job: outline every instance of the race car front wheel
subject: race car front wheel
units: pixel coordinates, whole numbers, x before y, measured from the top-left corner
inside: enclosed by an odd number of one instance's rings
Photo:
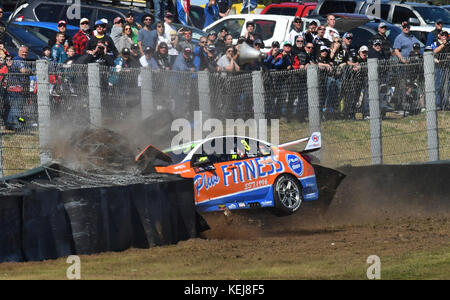
[[[293,175],[284,174],[277,178],[274,184],[274,190],[275,214],[282,216],[285,215],[289,215],[293,213],[299,209],[303,201],[300,182]]]

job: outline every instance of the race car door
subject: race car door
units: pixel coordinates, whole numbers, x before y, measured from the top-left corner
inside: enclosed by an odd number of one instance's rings
[[[225,203],[261,199],[265,197],[268,192],[267,187],[270,187],[271,183],[267,176],[276,169],[270,156],[270,147],[266,145],[261,145],[257,142],[248,138],[232,137],[228,137],[215,139],[192,156],[191,165],[197,175],[194,178],[194,187],[197,204],[217,205]],[[265,163],[265,160],[270,163]]]

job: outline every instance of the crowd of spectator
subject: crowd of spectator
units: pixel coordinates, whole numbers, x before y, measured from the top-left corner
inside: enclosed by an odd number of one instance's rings
[[[410,25],[406,21],[402,23],[402,31],[392,46],[386,35],[386,23],[379,23],[378,33],[364,45],[356,49],[353,45],[353,33],[347,32],[341,36],[335,28],[335,15],[328,15],[326,24],[318,24],[314,21],[308,23],[304,31],[302,18],[296,16],[286,41],[273,41],[269,50],[265,51],[263,37],[256,31],[255,23],[247,22],[245,35],[240,37],[237,44],[233,46],[233,37],[224,26],[218,33],[210,32],[207,37],[201,37],[197,46],[192,40],[192,31],[188,28],[174,29],[174,15],[169,11],[160,16],[165,20],[155,23],[154,15],[146,14],[137,23],[131,11],[124,18],[116,17],[111,26],[106,19],[101,19],[91,25],[88,18],[81,18],[79,31],[71,38],[66,32],[66,21],[62,20],[58,22],[58,32],[42,51],[42,59],[61,64],[86,64],[94,62],[114,68],[115,75],[129,68],[147,67],[156,70],[169,70],[189,72],[206,71],[232,75],[240,72],[305,69],[312,65],[316,65],[325,72],[326,92],[320,101],[324,112],[334,112],[340,105],[341,95],[349,80],[362,79],[356,75],[348,76],[341,76],[344,69],[360,74],[361,64],[367,62],[367,58],[388,59],[396,57],[403,63],[408,63],[409,58],[422,55],[419,42],[410,32]],[[28,49],[23,45],[19,50],[19,55],[15,57],[10,56],[4,46],[0,43],[0,73],[26,73],[30,71],[25,62]],[[442,21],[437,21],[435,30],[428,35],[427,48],[435,53],[450,53],[450,40],[447,32],[442,30]],[[356,106],[362,106],[363,117],[368,118],[367,82],[361,82],[363,104],[358,103],[359,94],[355,93],[345,105],[346,117],[355,118]],[[229,13],[229,2],[210,0],[205,7],[205,25]],[[263,54],[260,59],[241,61],[239,52],[244,43]],[[17,124],[14,120],[16,116],[12,107],[4,119],[14,129]],[[8,88],[8,99],[18,98],[14,89]],[[291,81],[286,80],[276,85],[296,84]],[[266,81],[264,87],[269,88],[274,84]],[[287,107],[287,114],[298,109]],[[436,102],[440,108],[443,104],[439,97]],[[6,100],[4,106],[9,107],[11,100]],[[114,80],[110,80],[110,85],[115,85]],[[56,93],[51,86],[50,93]],[[22,84],[23,90],[29,88]],[[289,94],[288,98],[297,97]],[[283,108],[276,108],[281,112]],[[273,97],[280,98],[278,94]],[[288,91],[290,86],[285,86]]]

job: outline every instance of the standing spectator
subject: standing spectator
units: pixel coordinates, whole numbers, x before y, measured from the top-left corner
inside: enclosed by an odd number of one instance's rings
[[[130,49],[133,44],[132,37],[132,29],[130,25],[126,24],[122,29],[122,34],[117,45],[117,50],[121,53],[124,48],[126,48]]]
[[[318,25],[316,21],[311,21],[308,25],[308,30],[306,31],[304,36],[306,43],[314,43],[314,41],[317,35],[317,25]]]
[[[374,40],[380,40],[382,43],[382,49],[385,56],[385,59],[389,59],[393,54],[392,46],[386,34],[387,30],[387,24],[383,22],[378,25],[378,33],[372,37],[369,41],[372,45]]]
[[[314,41],[314,48],[316,52],[315,53],[316,58],[322,57],[321,56],[321,51],[322,46],[324,46],[328,49],[331,45],[331,41],[325,38],[325,26],[322,25],[318,27],[317,35]]]
[[[156,62],[153,57],[152,58],[153,53],[152,49],[150,47],[146,47],[144,50],[144,56],[142,56],[139,60],[141,66],[144,67],[148,67],[153,69],[157,66]]]
[[[171,69],[168,52],[168,47],[167,43],[163,42],[162,42],[157,46],[157,50],[153,58],[156,63],[156,65],[152,67],[155,69],[166,70],[166,71]]]
[[[168,52],[170,64],[172,66],[175,60],[179,53],[178,52],[176,48],[178,43],[178,36],[176,28],[172,25],[174,17],[173,13],[167,12],[165,15],[164,19],[165,23],[164,24],[165,28],[164,30],[166,37],[167,40],[169,40],[168,47]]]
[[[177,58],[174,64],[172,69],[175,71],[183,71],[181,72],[175,72],[173,75],[173,79],[177,85],[177,89],[174,94],[175,101],[175,110],[174,114],[181,117],[188,117],[190,111],[193,111],[193,102],[195,91],[191,91],[191,81],[192,75],[185,72],[195,72],[195,67],[193,63],[192,53],[192,49],[189,47],[185,47],[181,52]]]
[[[143,49],[146,47],[152,48],[154,52],[155,51],[158,39],[158,34],[156,30],[152,30],[151,25],[152,27],[153,21],[153,16],[149,14],[145,14],[142,18],[141,20],[144,25],[144,27],[138,31],[138,40],[137,44],[139,45],[139,49],[141,56],[144,55]]]
[[[216,53],[216,47],[213,45],[209,45],[206,50],[207,58],[207,70],[212,73],[221,71],[221,69],[218,65],[218,56]]]
[[[195,47],[194,52],[194,64],[195,66],[197,71],[202,71],[206,69],[208,65],[208,62],[206,50],[208,45],[207,44],[207,38],[203,36],[199,38],[199,44]]]
[[[1,40],[0,43],[0,59],[4,60],[5,58],[9,53],[2,42]]]
[[[76,54],[81,55],[83,54],[86,47],[91,37],[90,32],[89,24],[89,20],[86,18],[82,18],[80,21],[80,29],[74,36],[72,42],[73,40],[73,45],[75,49]]]
[[[443,27],[443,20],[441,19],[437,19],[435,25],[435,29],[429,33],[427,37],[426,46],[432,46],[433,43],[438,40],[438,34],[442,31]]]
[[[99,47],[98,51],[95,53],[99,54],[104,52],[106,55],[111,56],[112,62],[117,57],[119,53],[110,36],[106,35],[106,26],[101,20],[97,20],[95,24],[95,28],[97,31],[97,36],[92,36],[87,45],[84,51],[88,54],[92,54],[98,46]]]
[[[172,69],[176,71],[188,71],[193,72],[195,71],[195,67],[193,63],[192,52],[191,48],[189,47],[185,47],[177,58],[174,64]]]
[[[227,34],[224,39],[224,46],[219,48],[216,47],[217,52],[220,57],[224,55],[225,55],[225,50],[229,47],[233,45],[233,38],[231,34]]]
[[[48,62],[53,61],[51,50],[52,49],[48,46],[45,46],[42,51],[43,51],[43,56],[39,59],[50,61]]]
[[[280,43],[277,41],[273,41],[275,42],[272,42],[271,48],[267,54],[267,56],[264,60],[263,62],[266,69],[271,70],[272,68],[272,62],[275,57],[280,53],[281,53],[280,47]]]
[[[293,113],[293,103],[296,95],[293,94],[293,89],[295,85],[292,81],[290,74],[283,73],[278,76],[278,81],[273,83],[279,88],[278,93],[275,93],[274,106],[271,111],[272,111],[272,116],[279,118],[281,117],[284,103],[288,96],[288,101],[286,109],[286,117],[289,122]],[[271,69],[278,70],[292,70],[292,63],[291,52],[292,46],[290,41],[286,40],[283,44],[282,52],[279,51],[277,55],[273,59],[271,63]]]
[[[437,40],[432,43],[431,47],[435,55],[443,54],[447,54],[450,53],[450,42],[449,35],[447,31],[440,31],[437,36]]]
[[[350,32],[345,32],[342,39],[342,45],[343,49],[347,51],[348,55],[348,62],[346,62],[350,65],[355,65],[356,63],[358,52],[356,48],[352,45],[353,38],[353,34]]]
[[[305,120],[308,114],[307,81],[306,72],[301,72],[297,74],[297,82],[300,91],[297,93],[298,99],[298,103],[296,109],[297,118],[301,123]],[[293,69],[305,69],[309,66],[315,64],[314,51],[314,46],[312,42],[307,42],[304,48],[304,51],[299,52],[293,59]]]
[[[364,46],[361,46],[358,52],[359,56],[358,54],[357,62],[360,63],[367,63],[369,49],[366,45],[362,45]]]
[[[194,45],[192,42],[192,30],[188,28],[184,28],[183,33],[184,40],[180,41],[177,45],[177,49],[180,53],[181,52],[186,48],[190,48],[192,53],[194,49]]]
[[[439,61],[441,55],[449,55],[450,51],[450,39],[448,33],[445,31],[441,31],[438,35],[438,39],[434,42],[433,42],[431,47],[435,55],[438,59],[438,63],[435,69],[435,79],[436,101],[436,105],[437,109],[443,109],[448,106],[450,91],[449,76],[444,64],[443,66]]]
[[[330,51],[330,57],[333,62],[334,67],[335,66],[340,66],[344,64],[347,64],[349,60],[349,55],[347,50],[343,47],[342,42],[343,44],[342,39],[338,38],[335,38],[334,42],[332,44]]]
[[[296,56],[300,53],[305,51],[304,48],[304,39],[303,35],[300,34],[294,38],[293,45],[291,52],[291,53],[293,57]]]
[[[217,102],[219,105],[218,110],[227,115],[227,117],[234,117],[234,115],[238,110],[239,97],[235,97],[233,92],[236,87],[232,86],[232,80],[230,76],[225,76],[222,83],[221,100]],[[240,71],[240,68],[234,57],[235,51],[233,46],[228,46],[225,50],[225,54],[217,60],[217,65],[224,74],[231,75],[235,73]]]
[[[131,37],[133,41],[133,43],[138,43],[138,33],[142,26],[139,26],[141,25],[135,23],[133,11],[132,13],[131,11],[127,13],[125,19],[125,25],[127,24],[131,26],[132,30],[132,34]]]
[[[229,15],[231,8],[231,0],[217,0],[217,2],[219,9],[219,17],[222,18]],[[216,47],[217,49],[217,44]]]
[[[293,29],[289,32],[288,39],[294,46],[295,44],[295,40],[297,36],[302,35],[302,25],[303,25],[301,17],[297,16],[296,16],[293,21],[292,23]]]
[[[154,10],[154,12],[155,16],[161,20],[164,18],[166,7],[166,1],[164,0],[153,0]]]
[[[67,49],[67,60],[63,63],[68,64],[72,64],[81,56],[77,54],[76,53],[75,48],[72,46]]]
[[[299,53],[294,57],[293,64],[293,69],[305,69],[310,65],[315,64],[314,50],[314,46],[313,43],[309,42],[304,47],[305,51],[303,51]]]
[[[253,46],[254,41],[257,39],[263,40],[260,34],[256,33],[255,30],[255,25],[254,21],[248,21],[246,25],[246,32],[244,35],[245,41],[248,45]]]
[[[216,0],[208,0],[208,4],[207,2],[204,9],[205,22],[204,23],[203,29],[217,20],[219,19],[219,8],[216,2]]]
[[[215,43],[215,47],[218,52],[221,52],[225,45],[225,38],[228,33],[228,29],[227,31],[226,27],[222,27],[220,30]]]
[[[11,106],[9,92],[8,93],[9,80],[10,82],[8,75],[0,76],[0,99],[2,108],[1,113],[3,124],[7,130],[12,130],[15,128],[9,122],[9,118]],[[7,54],[4,59],[5,59],[5,63],[0,69],[0,74],[6,74],[10,72],[12,67],[13,62],[13,58],[11,55]]]
[[[215,45],[215,44],[217,37],[217,33],[215,31],[211,31],[207,36],[207,45]]]
[[[73,45],[72,40],[72,38],[67,34],[66,29],[66,21],[62,20],[58,22],[58,26],[57,27],[59,31],[57,31],[64,34],[64,38],[63,45],[66,50],[68,47]],[[56,42],[56,36],[50,39],[49,38],[48,44],[51,48]]]
[[[288,40],[283,43],[283,48],[281,52],[276,55],[272,61],[272,69],[279,70],[288,70],[292,69],[292,65],[291,52],[292,46],[291,42]]]
[[[240,68],[234,58],[234,50],[232,46],[230,46],[226,48],[225,53],[217,62],[219,67],[221,67],[222,71],[229,73],[239,72]]]
[[[416,37],[412,34],[410,32],[410,26],[408,22],[404,21],[403,23],[402,21],[402,33],[397,36],[394,42],[394,46],[393,46],[395,53],[395,54],[402,63],[407,63],[407,59],[409,55],[412,50],[414,43],[418,43],[419,42]]]
[[[54,46],[52,48],[52,57],[53,61],[59,64],[64,62],[67,60],[67,56],[64,48],[64,44],[65,37],[64,33],[60,32],[59,31],[56,35],[56,42]]]
[[[137,68],[140,66],[139,59],[141,57],[140,52],[139,45],[137,44],[133,44],[130,49],[131,53],[130,58],[130,62],[132,66],[132,68]]]
[[[333,68],[331,72],[329,72],[327,79],[327,96],[325,102],[325,106],[324,111],[333,112],[337,112],[341,107],[340,102],[340,98],[342,83],[346,79],[345,76],[344,67],[347,65],[349,58],[347,50],[343,48],[342,44],[342,40],[340,38],[336,38],[332,44],[329,55]]]
[[[358,55],[357,59],[358,65],[356,69],[358,72],[359,76],[359,80],[362,81],[362,89],[360,95],[359,101],[362,108],[363,119],[365,120],[369,120],[370,118],[369,102],[368,95],[368,85],[367,74],[363,74],[362,70],[359,64],[363,63],[367,63],[369,49],[366,45],[362,45],[358,51]],[[367,73],[367,68],[364,68],[364,73]]]
[[[119,44],[119,41],[123,33],[123,27],[125,20],[120,17],[116,17],[113,21],[113,27],[112,27],[110,35],[117,48]]]
[[[18,130],[24,127],[24,120],[26,120],[29,115],[29,111],[30,109],[27,97],[29,90],[29,74],[31,73],[31,69],[27,63],[28,47],[24,46],[21,46],[18,51],[18,55],[13,58],[13,62],[9,72],[10,73],[17,74],[9,77],[8,92],[7,96],[9,99],[11,108],[8,120],[11,129]]]
[[[335,38],[339,38],[339,32],[334,28],[335,26],[335,21],[336,23],[335,16],[331,14],[327,16],[327,24],[324,37],[330,41],[331,42],[333,42]]]
[[[158,45],[163,42],[167,44],[170,43],[170,39],[167,39],[166,35],[165,34],[165,29],[164,24],[160,21],[159,20],[156,24],[157,41],[157,45]]]
[[[376,58],[379,60],[381,60],[385,58],[385,55],[382,48],[382,44],[381,40],[374,40],[372,44],[372,48],[369,50],[368,54],[368,58]]]

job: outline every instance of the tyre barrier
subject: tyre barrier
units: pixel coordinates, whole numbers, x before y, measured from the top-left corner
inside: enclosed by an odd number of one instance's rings
[[[195,210],[192,180],[170,175],[156,175],[158,177],[143,183],[120,186],[104,186],[72,189],[44,188],[46,181],[51,182],[53,174],[44,166],[23,174],[9,178],[4,178],[0,190],[0,262],[12,261],[17,262],[46,260],[76,254],[91,254],[110,251],[123,251],[129,248],[145,248],[176,243],[183,240],[198,237],[199,233],[209,228],[205,221]],[[5,187],[16,186],[20,182],[21,188],[5,191]],[[52,164],[51,170],[64,168]]]

